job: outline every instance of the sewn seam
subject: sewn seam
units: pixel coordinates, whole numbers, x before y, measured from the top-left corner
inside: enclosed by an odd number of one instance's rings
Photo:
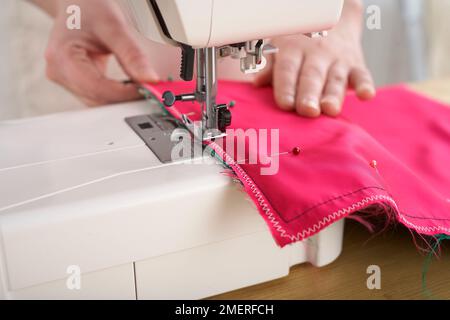
[[[289,239],[291,242],[300,241],[317,233],[327,226],[339,219],[357,211],[364,207],[381,201],[391,204],[394,208],[396,213],[404,224],[421,233],[445,232],[450,233],[450,229],[441,226],[435,227],[425,227],[416,225],[408,220],[401,214],[395,201],[392,197],[385,195],[375,195],[361,199],[361,200],[347,207],[336,211],[328,215],[310,227],[306,228],[294,235],[288,232],[280,223],[275,216],[273,211],[261,192],[250,177],[246,173],[219,145],[212,143],[210,145],[238,174],[239,179],[251,191],[259,210],[264,213],[267,219],[272,225],[273,228],[278,232],[280,237]]]

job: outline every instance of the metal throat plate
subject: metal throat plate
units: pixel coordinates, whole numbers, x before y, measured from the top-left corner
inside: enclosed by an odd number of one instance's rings
[[[171,140],[172,133],[177,129],[185,129],[185,126],[179,121],[172,116],[154,113],[156,114],[142,115],[124,119],[127,123],[145,143],[162,163],[168,163],[172,162],[172,152],[173,148],[178,142]]]

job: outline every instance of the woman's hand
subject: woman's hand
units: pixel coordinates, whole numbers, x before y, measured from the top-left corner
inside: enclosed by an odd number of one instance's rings
[[[134,85],[126,84],[106,77],[107,63],[111,55],[115,56],[130,79],[139,82],[158,82],[158,77],[151,67],[149,59],[144,47],[144,42],[128,23],[115,1],[107,0],[53,0],[56,6],[44,8],[50,13],[55,15],[55,24],[49,42],[46,54],[48,78],[68,89],[88,105],[93,106],[138,99],[139,95]],[[70,5],[78,5],[81,9],[81,30],[69,30],[66,26],[66,21],[69,15],[65,12]],[[47,0],[47,5],[52,0]]]
[[[309,117],[317,117],[322,113],[331,116],[337,116],[342,111],[342,105],[348,86],[354,88],[359,98],[364,100],[373,98],[375,94],[375,87],[370,73],[366,67],[361,46],[362,20],[363,13],[361,4],[359,0],[346,0],[342,17],[339,23],[329,34],[327,38],[310,38],[300,35],[275,38],[271,41],[280,50],[269,63],[267,68],[255,79],[255,84],[261,86],[272,82],[274,89],[275,100],[282,109],[289,110],[295,110],[301,115]]]

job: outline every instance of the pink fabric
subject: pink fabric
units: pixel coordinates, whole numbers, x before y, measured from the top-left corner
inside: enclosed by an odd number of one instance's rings
[[[250,84],[231,82],[220,82],[218,102],[226,103],[234,99],[238,103],[232,110],[233,118],[232,128],[280,129],[280,153],[288,153],[279,156],[279,172],[272,176],[260,175],[261,164],[237,164],[217,145],[211,145],[232,168],[243,184],[246,191],[257,205],[278,244],[282,246],[312,236],[330,224],[346,216],[375,204],[386,205],[395,211],[396,218],[407,227],[425,235],[450,234],[450,108],[417,94],[402,86],[381,89],[376,99],[369,102],[360,102],[352,93],[347,96],[343,115],[336,119],[324,116],[314,120],[302,118],[293,113],[280,110],[274,102],[271,88],[255,88]],[[152,88],[156,92],[170,89],[176,93],[190,92],[193,83],[164,83]],[[199,110],[193,103],[179,103],[176,108],[184,113]],[[298,146],[302,150],[297,156],[291,151]]]

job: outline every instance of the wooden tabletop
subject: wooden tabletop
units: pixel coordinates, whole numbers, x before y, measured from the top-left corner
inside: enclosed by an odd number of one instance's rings
[[[316,268],[307,264],[296,266],[291,269],[290,275],[284,278],[214,297],[213,299],[431,299],[450,299],[450,242],[442,244],[442,257],[432,259],[427,276],[427,292],[422,289],[422,273],[427,256],[417,249],[410,232],[399,224],[382,234],[374,236],[358,223],[351,221],[346,221],[343,252],[334,263],[322,268]],[[431,81],[410,86],[417,91],[450,104],[450,79]],[[368,290],[367,285],[367,268],[371,265],[378,265],[381,270],[381,290]]]
[[[410,87],[419,92],[427,95],[441,101],[445,103],[450,103],[450,78],[447,79],[432,80],[420,83],[415,84],[411,84]]]

